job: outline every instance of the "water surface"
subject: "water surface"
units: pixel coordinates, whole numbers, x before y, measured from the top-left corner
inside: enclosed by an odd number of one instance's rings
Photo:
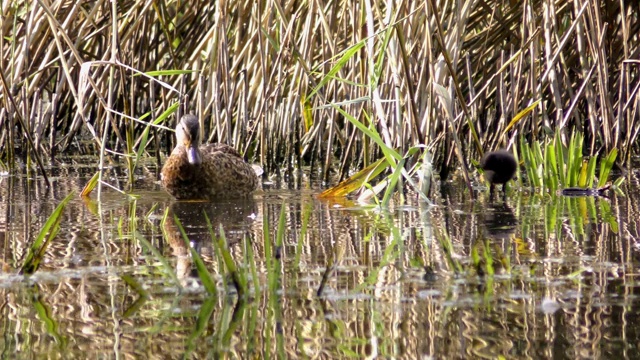
[[[571,198],[530,196],[526,190],[511,192],[508,201],[490,203],[482,190],[474,202],[463,187],[445,183],[434,197],[436,206],[421,205],[412,194],[385,210],[344,201],[320,201],[314,196],[323,189],[303,178],[281,185],[269,183],[250,200],[210,203],[174,202],[158,186],[154,167],[142,168],[132,189],[127,189],[124,173],[116,168],[109,170],[108,182],[135,195],[131,197],[106,188],[101,201],[73,198],[64,211],[58,235],[49,246],[36,273],[28,276],[18,274],[26,253],[56,206],[72,191],[79,192],[96,169],[82,162],[56,168],[52,189],[47,189],[40,178],[25,174],[0,177],[0,234],[3,270],[0,280],[3,337],[0,341],[3,358],[183,358],[481,358],[637,358],[640,333],[637,268],[640,263],[637,177],[632,173],[620,194],[612,193],[609,198]],[[222,227],[237,266],[249,277],[250,295],[240,301],[212,237],[207,218],[213,226],[216,240]],[[216,295],[207,294],[194,264],[191,247],[199,254],[215,280]],[[183,240],[178,223],[184,227],[190,241]]]

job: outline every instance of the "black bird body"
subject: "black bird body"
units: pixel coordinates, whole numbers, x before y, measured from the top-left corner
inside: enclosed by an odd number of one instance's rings
[[[490,184],[490,197],[493,198],[495,184],[503,184],[503,190],[506,198],[506,183],[513,178],[517,169],[517,163],[514,156],[509,151],[503,150],[496,150],[498,151],[489,152],[484,155],[480,163],[481,167],[484,171],[484,177]]]

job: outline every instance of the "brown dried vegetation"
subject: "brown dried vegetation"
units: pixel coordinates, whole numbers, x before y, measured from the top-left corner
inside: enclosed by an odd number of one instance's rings
[[[14,151],[49,157],[74,149],[97,153],[137,155],[171,150],[172,134],[155,124],[173,128],[172,112],[195,112],[204,119],[205,141],[227,142],[271,171],[317,162],[325,170],[341,159],[341,172],[368,164],[380,157],[379,149],[334,107],[338,106],[360,121],[375,128],[388,146],[403,150],[417,144],[427,144],[443,169],[453,165],[452,150],[462,159],[513,142],[521,135],[537,140],[558,129],[584,132],[589,152],[619,148],[622,161],[628,159],[640,129],[638,112],[640,11],[635,0],[607,1],[588,0],[558,1],[543,0],[383,2],[218,1],[90,1],[4,1],[0,29],[2,88],[0,95],[0,146],[2,158],[14,165]],[[539,99],[532,113],[505,130],[515,115]]]

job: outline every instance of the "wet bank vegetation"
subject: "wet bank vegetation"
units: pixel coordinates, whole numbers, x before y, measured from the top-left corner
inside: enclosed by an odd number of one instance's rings
[[[444,178],[453,167],[471,168],[470,159],[479,159],[484,151],[536,140],[569,139],[574,132],[584,136],[584,155],[604,155],[619,148],[618,162],[626,162],[634,152],[640,127],[638,114],[640,11],[635,1],[602,2],[594,0],[463,1],[379,2],[366,0],[353,2],[243,1],[107,1],[79,2],[41,0],[3,2],[1,32],[0,150],[5,168],[27,161],[29,168],[42,168],[62,154],[82,152],[101,156],[101,161],[123,161],[134,171],[140,157],[165,155],[172,145],[175,118],[186,111],[200,115],[206,140],[231,144],[270,173],[311,165],[327,180],[333,171],[343,178],[355,169],[362,169],[385,157],[391,166],[401,163],[384,149],[392,149],[410,164],[428,149],[436,169]]]

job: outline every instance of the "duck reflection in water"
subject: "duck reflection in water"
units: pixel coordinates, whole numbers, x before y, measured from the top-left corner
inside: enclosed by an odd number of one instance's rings
[[[192,275],[198,277],[192,273],[192,261],[189,250],[183,238],[178,225],[175,220],[176,217],[183,228],[191,246],[207,261],[212,259],[212,238],[207,221],[207,217],[217,238],[220,234],[220,227],[222,226],[229,247],[240,242],[244,237],[249,235],[254,217],[257,211],[257,207],[253,199],[245,199],[211,202],[186,202],[180,201],[174,202],[170,205],[166,221],[162,224],[165,238],[177,259],[177,274],[179,279],[184,279]]]

